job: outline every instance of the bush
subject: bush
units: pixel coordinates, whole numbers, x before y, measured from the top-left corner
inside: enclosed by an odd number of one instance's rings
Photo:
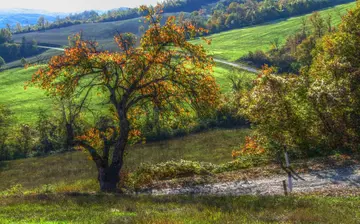
[[[123,184],[128,186],[126,187],[131,187],[135,189],[142,187],[150,186],[154,181],[174,179],[174,178],[189,177],[197,175],[212,175],[216,173],[219,173],[243,169],[264,164],[265,164],[269,161],[265,155],[246,155],[240,157],[233,161],[226,163],[218,165],[210,163],[204,162],[182,160],[178,161],[170,161],[162,163],[157,164],[153,164],[145,163],[141,164],[137,170],[130,174],[126,175],[126,180],[128,182]]]

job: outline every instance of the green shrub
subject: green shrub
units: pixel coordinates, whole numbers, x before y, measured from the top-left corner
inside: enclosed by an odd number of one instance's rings
[[[243,156],[233,161],[226,163],[218,165],[210,163],[193,161],[182,160],[178,161],[170,161],[162,163],[157,164],[153,164],[145,163],[141,164],[137,170],[129,175],[126,179],[127,183],[123,184],[128,187],[132,187],[136,189],[142,187],[151,185],[154,181],[165,180],[184,177],[189,177],[197,175],[212,175],[216,173],[219,173],[231,171],[248,168],[255,166],[266,164],[268,161],[266,156],[252,155]]]

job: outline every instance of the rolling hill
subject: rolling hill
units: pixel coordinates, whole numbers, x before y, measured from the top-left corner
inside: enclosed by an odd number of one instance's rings
[[[13,27],[14,26],[18,23],[19,23],[23,26],[32,25],[36,24],[39,17],[44,16],[44,18],[50,22],[51,22],[55,21],[57,16],[62,17],[64,17],[68,14],[62,13],[58,13],[48,12],[43,10],[39,10],[23,9],[11,8],[13,9],[0,9],[0,28],[5,28],[7,23],[8,24]]]
[[[83,24],[75,25],[68,27],[37,32],[26,33],[22,34],[17,34],[13,35],[14,42],[21,42],[21,38],[24,36],[27,40],[35,39],[39,45],[64,46],[68,45],[68,37],[77,33],[82,32],[84,39],[94,40],[98,41],[100,45],[103,49],[110,50],[117,50],[113,37],[118,33],[124,33],[128,32],[136,34],[140,34],[139,27],[144,25],[142,18],[137,18],[121,21],[110,22],[96,23],[87,23]],[[174,14],[165,14],[164,19],[165,19],[170,15]]]
[[[270,41],[278,36],[282,42],[289,35],[299,29],[302,18],[309,16],[296,17],[263,25],[241,29],[234,30],[210,36],[212,43],[208,48],[209,52],[216,57],[231,61],[235,61],[250,51],[261,49],[268,49]],[[28,93],[23,91],[24,82],[29,80],[34,70],[14,69],[0,73],[0,85],[6,86],[0,90],[0,101],[9,105],[15,114],[21,114],[25,116],[18,116],[18,122],[33,123],[40,107],[51,109],[51,103],[40,90],[32,88],[28,89]],[[43,41],[47,41],[48,44],[63,45],[67,45],[67,36],[81,28],[84,28],[84,34],[94,38],[103,46],[106,48],[114,47],[112,36],[117,28],[131,32],[138,32],[137,26],[141,23],[136,19],[126,21],[103,23],[85,24],[54,30],[47,31],[43,33],[28,33],[26,38],[37,37]],[[230,67],[218,64],[215,69],[214,77],[215,76],[223,92],[231,90],[231,85],[225,76],[232,71]],[[355,2],[330,8],[320,12],[323,15],[332,15],[334,23],[338,24],[340,21],[339,13],[344,14],[346,10],[355,6]],[[44,56],[49,57],[53,54],[59,54],[59,51],[51,50],[44,53]],[[20,64],[17,62],[10,64],[15,66]],[[17,34],[15,38],[21,38]],[[200,42],[196,39],[195,44]]]
[[[277,21],[257,26],[240,29],[237,29],[212,35],[208,37],[212,40],[212,44],[210,46],[206,46],[208,50],[214,57],[230,61],[236,61],[250,51],[263,50],[270,50],[270,43],[277,37],[282,45],[287,37],[300,29],[302,19],[309,17],[310,13],[306,15]],[[356,3],[354,2],[340,5],[320,11],[320,14],[325,17],[330,15],[332,19],[333,25],[338,25],[341,21],[341,15],[344,15],[348,9],[355,7]],[[193,42],[196,43],[201,42],[198,40]]]

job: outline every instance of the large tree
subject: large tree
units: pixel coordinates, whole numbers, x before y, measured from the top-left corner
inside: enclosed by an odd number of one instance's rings
[[[188,38],[205,31],[197,28],[190,24],[177,25],[174,17],[170,17],[165,24],[161,25],[161,6],[150,8],[144,6],[140,8],[147,13],[146,20],[149,24],[149,28],[141,39],[139,47],[134,46],[137,42],[133,35],[127,34],[120,34],[114,37],[119,47],[120,52],[102,52],[97,50],[96,43],[78,38],[74,46],[66,49],[64,55],[53,57],[46,68],[42,68],[34,74],[32,82],[56,95],[64,96],[77,92],[79,96],[79,102],[83,102],[90,96],[92,91],[101,92],[107,99],[109,107],[113,115],[113,119],[103,118],[83,136],[78,137],[75,143],[89,152],[98,169],[98,178],[101,191],[115,191],[119,178],[119,173],[123,165],[124,155],[128,144],[132,137],[138,136],[139,132],[136,128],[136,117],[141,116],[141,108],[145,105],[156,107],[161,112],[173,115],[167,117],[176,117],[179,105],[187,109],[192,109],[198,113],[208,110],[216,105],[218,96],[218,88],[211,74],[213,62],[201,45],[195,45],[188,42]]]

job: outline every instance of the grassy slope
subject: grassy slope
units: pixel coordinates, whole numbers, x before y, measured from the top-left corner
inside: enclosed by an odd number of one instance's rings
[[[0,103],[6,105],[14,112],[14,116],[19,123],[24,123],[33,124],[36,120],[39,110],[41,109],[49,111],[53,110],[51,100],[47,97],[43,91],[33,87],[29,87],[25,92],[24,88],[25,82],[29,81],[32,75],[36,70],[36,68],[30,68],[26,69],[20,68],[16,68],[0,72]],[[229,91],[231,87],[229,82],[225,76],[231,72],[231,69],[228,67],[223,67],[219,65],[214,69],[214,74],[223,92]]]
[[[356,197],[350,198],[328,198],[306,197],[271,197],[249,196],[235,197],[195,196],[170,196],[162,197],[140,196],[135,197],[106,195],[66,196],[60,195],[6,198],[0,200],[0,222],[5,224],[10,223],[52,223],[150,223],[158,224],[191,223],[316,223],[358,223],[360,216],[360,198]]]
[[[56,50],[51,49],[47,50],[38,55],[26,58],[27,62],[32,64],[35,63],[40,63],[43,61],[47,61],[53,56],[61,54],[63,52]],[[21,60],[15,60],[17,61],[10,62],[6,64],[5,69],[7,69],[23,67]]]
[[[178,160],[182,159],[196,161],[211,162],[217,164],[228,162],[232,160],[231,155],[231,151],[238,148],[243,144],[245,137],[250,131],[247,129],[232,129],[230,130],[214,130],[165,141],[150,143],[143,145],[139,145],[131,146],[125,159],[125,169],[130,171],[136,169],[140,163],[154,163],[154,164],[171,160]],[[47,184],[72,186],[76,191],[79,186],[84,190],[92,189],[97,191],[96,176],[96,168],[93,161],[87,160],[87,153],[77,152],[71,152],[40,158],[34,158],[3,162],[0,162],[0,174],[1,178],[0,187],[0,192],[17,184],[21,184],[26,189],[40,188]]]
[[[125,33],[130,32],[139,35],[139,28],[141,25],[145,25],[142,18],[135,18],[132,19],[120,21],[97,23],[90,23],[75,25],[67,27],[57,29],[53,29],[44,31],[34,32],[22,34],[17,34],[13,35],[13,39],[17,42],[21,42],[21,38],[24,36],[27,40],[35,39],[39,45],[44,44],[56,45],[60,46],[64,46],[68,45],[68,37],[72,35],[76,34],[82,31],[84,39],[95,40],[99,43],[99,46],[107,50],[116,50],[118,49],[114,42],[114,36],[118,33]],[[168,16],[174,14],[165,14],[164,21]]]
[[[213,43],[208,48],[209,52],[215,56],[215,57],[231,61],[235,61],[246,54],[250,51],[261,50],[268,50],[270,47],[270,42],[277,38],[284,44],[286,37],[299,30],[303,18],[309,16],[309,14],[304,16],[294,17],[280,21],[276,21],[269,24],[261,25],[248,28],[238,29],[209,36]],[[354,7],[356,3],[349,3],[347,4],[339,5],[335,7],[320,11],[321,15],[326,17],[328,15],[332,16],[333,25],[339,24],[341,20],[340,15],[343,15],[349,9]],[[196,40],[195,43],[200,42]]]
[[[39,44],[43,43],[63,46],[68,44],[68,36],[75,34],[81,31],[83,31],[84,38],[89,39],[94,39],[98,41],[103,45],[107,47],[113,47],[113,38],[117,31],[126,32],[138,33],[138,27],[142,24],[139,20],[139,18],[134,19],[121,21],[102,23],[95,23],[81,24],[57,29],[53,29],[42,32],[34,32],[22,34],[15,34],[13,37],[16,42],[20,42],[22,37],[25,36],[28,40],[35,39]]]
[[[211,36],[212,40],[212,44],[209,48],[209,52],[213,54],[217,57],[232,61],[236,60],[250,51],[261,49],[265,50],[269,48],[269,42],[277,37],[283,42],[288,35],[298,30],[303,16],[283,20],[282,21],[260,26],[234,30],[217,34]],[[46,108],[50,108],[49,102],[40,91],[31,89],[26,93],[23,92],[23,83],[31,78],[31,74],[34,70],[23,71],[17,69],[3,72],[0,72],[0,86],[6,86],[0,89],[0,102],[9,105],[21,122],[26,123],[33,123],[39,107]],[[44,42],[61,45],[67,45],[67,36],[80,30],[84,30],[86,36],[94,38],[106,45],[112,42],[112,37],[116,30],[129,31],[137,32],[139,23],[137,18],[132,20],[106,23],[92,24],[84,24],[60,29],[56,29],[44,32],[40,32],[28,33],[28,38],[40,38],[39,42]],[[232,71],[227,67],[218,65],[215,69],[215,76],[223,92],[229,91],[231,86],[225,76]],[[339,13],[344,14],[346,10],[353,7],[356,3],[349,3],[325,10],[321,11],[322,15],[332,15],[334,23],[338,24],[340,20]],[[15,39],[22,37],[15,35]],[[33,99],[37,99],[36,103]]]
[[[24,123],[32,123],[37,116],[38,112],[40,108],[47,110],[51,109],[51,100],[45,96],[44,92],[41,91],[35,88],[28,88],[25,92],[24,88],[25,82],[30,80],[33,72],[37,69],[31,68],[26,70],[22,68],[17,68],[0,72],[0,103],[8,106],[12,111],[17,121]]]

